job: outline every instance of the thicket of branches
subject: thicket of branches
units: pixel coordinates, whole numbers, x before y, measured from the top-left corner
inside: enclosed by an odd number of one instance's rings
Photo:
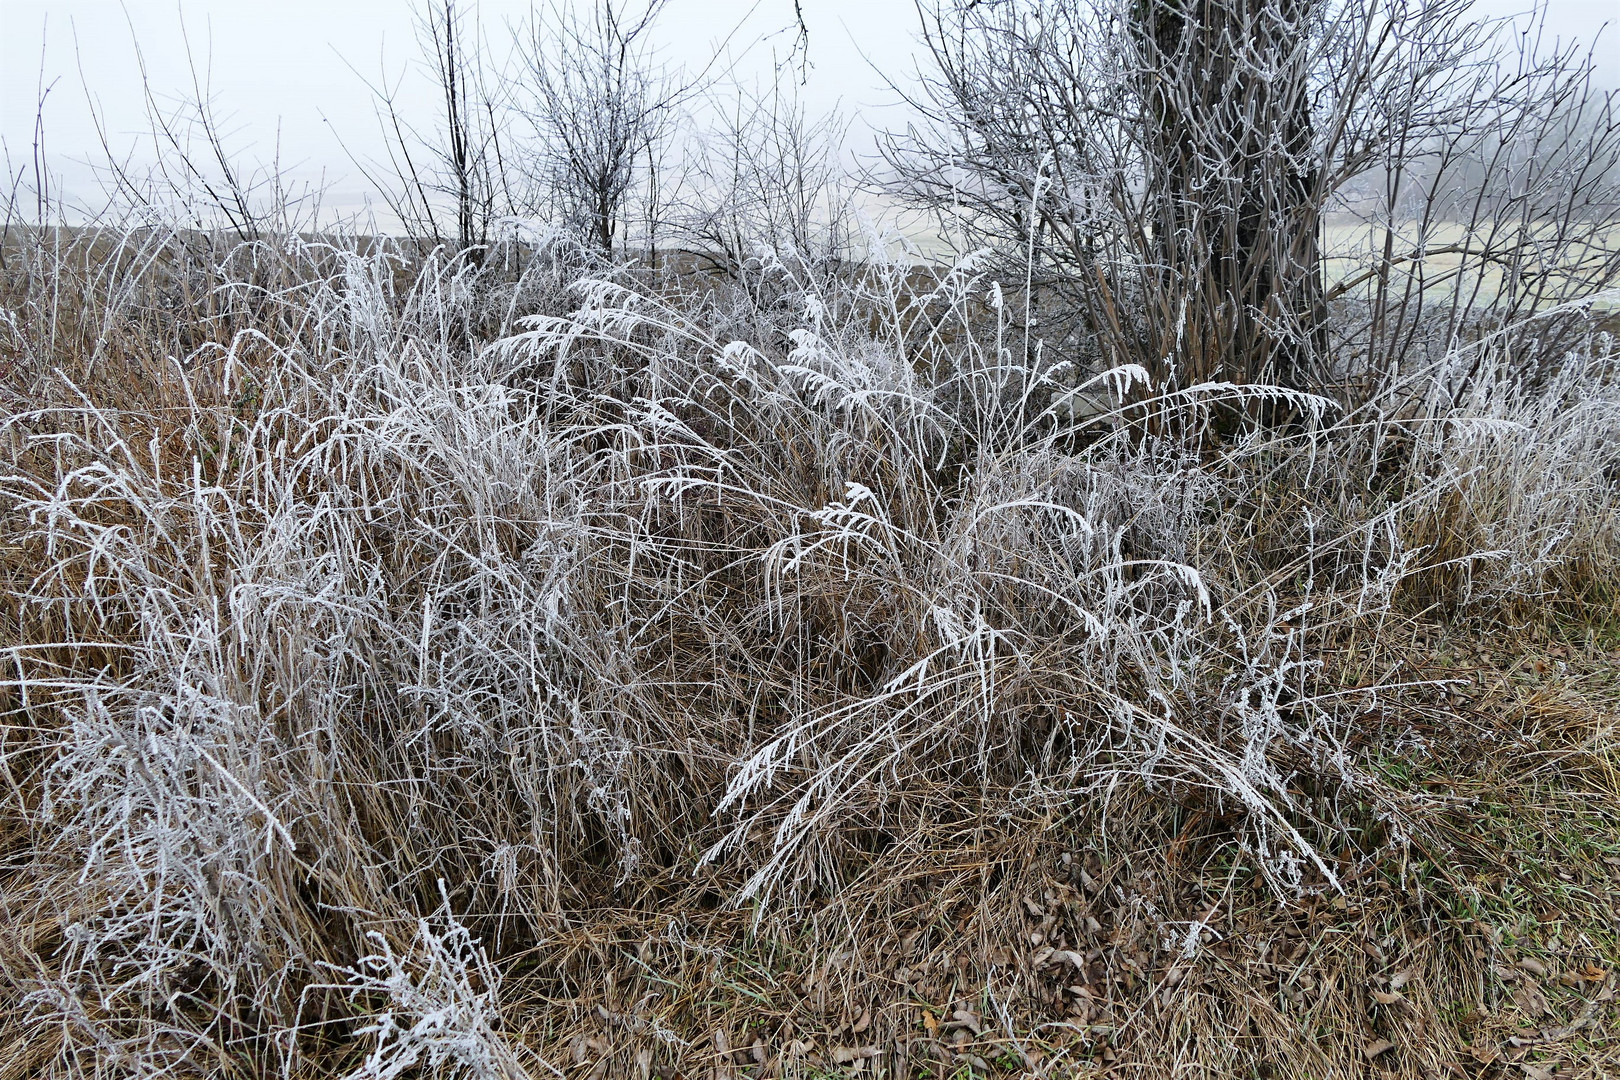
[[[1618,121],[1577,54],[1492,54],[1453,4],[973,4],[924,12],[934,66],[917,99],[932,121],[890,141],[898,191],[941,216],[965,250],[928,264],[857,228],[831,127],[792,106],[736,107],[674,184],[673,113],[705,80],[658,67],[651,18],[603,1],[546,13],[503,69],[454,3],[425,14],[422,41],[445,96],[442,123],[382,113],[396,137],[390,182],[404,237],[316,229],[234,166],[221,186],[195,145],[229,162],[204,101],[189,146],[171,118],[165,172],[115,172],[113,207],[85,225],[15,189],[0,255],[0,760],[2,1069],[49,1076],[639,1076],[714,1065],[708,1050],[661,1026],[656,996],[587,1008],[624,953],[639,971],[713,906],[747,908],[749,944],[781,953],[810,1015],[812,969],[850,994],[899,914],[929,908],[927,867],[964,848],[1030,850],[1074,828],[1103,854],[1089,936],[1149,921],[1149,949],[1187,960],[1206,939],[1170,871],[1129,879],[1113,865],[1196,819],[1244,886],[1283,899],[1352,889],[1423,842],[1426,806],[1390,790],[1376,765],[1411,749],[1388,715],[1436,689],[1340,660],[1417,613],[1483,621],[1612,617],[1620,571],[1620,359],[1602,321],[1620,258],[1612,230]],[[1090,964],[1081,942],[999,970],[998,992],[1029,1016],[1097,1021],[1097,995],[1051,990],[1041,965]],[[930,912],[906,946],[935,959],[906,975],[906,993],[956,995],[980,971]],[[1188,1040],[1180,1063],[1228,1076],[1270,1059],[1266,1047],[1205,1032]],[[786,1034],[759,1063],[796,1076],[837,1060]],[[1323,228],[1360,213],[1367,250],[1336,265]],[[669,914],[665,943],[618,940],[623,911]],[[1362,1056],[1310,1042],[1288,1050],[1320,1076]],[[1008,865],[1009,907],[1040,906]]]
[[[923,10],[929,65],[909,99],[923,118],[887,143],[901,194],[938,216],[946,233],[1003,253],[1008,276],[1055,295],[1055,315],[1073,321],[1074,346],[1108,363],[1134,362],[1186,386],[1214,378],[1305,386],[1394,366],[1503,325],[1555,356],[1569,321],[1523,317],[1613,287],[1620,275],[1612,228],[1620,202],[1620,123],[1613,91],[1594,86],[1594,56],[1577,43],[1544,41],[1538,27],[1477,20],[1467,0],[1415,3],[1398,0],[1226,0],[1121,4],[1105,0],[1061,0],[1057,4],[946,3]],[[1337,243],[1331,225],[1357,224]]]

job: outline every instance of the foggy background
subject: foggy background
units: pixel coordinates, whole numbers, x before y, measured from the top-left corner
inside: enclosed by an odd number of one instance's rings
[[[175,108],[186,97],[211,96],[228,136],[227,148],[245,163],[276,167],[292,182],[324,185],[328,211],[353,212],[369,206],[372,194],[352,159],[370,163],[386,157],[371,84],[396,89],[400,114],[427,129],[443,107],[421,66],[412,6],[407,0],[280,0],[272,5],[223,0],[171,2],[95,0],[0,0],[0,131],[9,183],[32,159],[41,97],[45,156],[60,191],[73,199],[93,198],[98,188],[90,163],[106,159],[102,143],[137,167],[152,158],[143,85],[149,84],[159,108]],[[718,53],[719,92],[731,79],[745,89],[788,81],[813,116],[839,108],[850,122],[848,152],[853,164],[870,155],[873,131],[903,125],[907,117],[887,79],[904,87],[916,66],[917,12],[912,0],[801,0],[808,40],[801,42],[793,0],[673,0],[658,24],[662,61],[693,72]],[[1546,34],[1564,41],[1599,45],[1599,77],[1608,86],[1620,81],[1620,33],[1602,27],[1615,17],[1614,0],[1547,0]],[[510,44],[507,25],[523,21],[531,6],[521,0],[485,0],[473,6],[498,65]],[[1478,0],[1480,18],[1515,16],[1528,6],[1520,0]]]

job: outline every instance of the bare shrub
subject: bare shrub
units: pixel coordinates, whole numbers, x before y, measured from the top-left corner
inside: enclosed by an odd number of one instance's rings
[[[432,128],[418,128],[413,118],[401,115],[395,103],[398,87],[384,80],[372,85],[389,159],[388,166],[362,165],[362,170],[384,197],[404,232],[429,249],[452,244],[457,251],[476,252],[490,242],[497,222],[528,210],[526,186],[514,174],[518,163],[510,159],[515,150],[510,141],[509,72],[496,61],[474,8],[470,11],[453,0],[436,0],[416,5],[416,29],[423,65],[437,90],[443,111]]]
[[[715,263],[715,268],[760,300],[760,289],[783,279],[779,270],[789,269],[788,279],[807,273],[829,273],[855,255],[848,221],[851,192],[840,161],[842,124],[836,116],[812,122],[802,105],[779,85],[768,92],[738,93],[734,101],[717,103],[723,111],[720,126],[697,147],[677,221],[680,235],[694,250]]]
[[[1541,338],[1569,321],[1522,322],[1522,316],[1609,287],[1620,275],[1620,250],[1613,241],[1620,142],[1610,95],[1592,87],[1593,58],[1568,47],[1555,52],[1467,14],[1467,3],[1115,4],[1080,1],[1055,4],[944,4],[926,10],[924,38],[931,63],[912,102],[926,119],[887,142],[898,194],[939,215],[943,235],[1003,253],[1004,279],[1037,291],[1035,309],[1053,325],[1037,332],[1105,367],[1129,361],[1188,386],[1214,377],[1300,386],[1395,367],[1430,341],[1429,362],[1480,326],[1532,326]],[[1325,213],[1347,214],[1352,204],[1376,222],[1352,233],[1353,255],[1324,241]],[[1328,302],[1343,297],[1371,305],[1330,334]],[[1341,256],[1356,260],[1340,281],[1328,278]],[[1551,361],[1560,347],[1550,339],[1534,353]]]
[[[674,108],[695,89],[657,60],[651,35],[666,2],[657,0],[635,11],[616,0],[598,0],[585,8],[556,4],[535,15],[523,48],[527,97],[518,109],[534,132],[528,166],[541,181],[541,205],[596,250],[609,258],[632,242],[656,246],[652,229],[666,195],[659,185]]]

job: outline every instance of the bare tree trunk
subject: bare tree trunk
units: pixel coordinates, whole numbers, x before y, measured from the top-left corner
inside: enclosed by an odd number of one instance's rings
[[[455,7],[453,0],[446,0],[439,15],[443,34],[439,59],[445,103],[449,144],[447,156],[452,173],[457,207],[457,232],[460,249],[466,251],[482,241],[475,224],[475,200],[467,125],[464,81],[466,75],[461,71]]]
[[[1320,167],[1315,163],[1306,46],[1315,0],[1139,0],[1132,13],[1143,63],[1136,69],[1142,102],[1148,111],[1146,169],[1152,261],[1146,272],[1159,278],[1159,295],[1195,298],[1150,329],[1158,355],[1167,358],[1184,383],[1219,378],[1302,387],[1324,342],[1325,312],[1319,239]]]

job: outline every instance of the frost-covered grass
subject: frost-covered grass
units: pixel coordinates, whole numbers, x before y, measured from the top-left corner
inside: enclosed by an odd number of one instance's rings
[[[1138,369],[1076,374],[1062,355],[1023,347],[1001,289],[969,261],[931,273],[888,262],[816,267],[782,259],[753,293],[579,264],[557,250],[409,261],[384,243],[285,241],[238,247],[146,229],[7,248],[0,466],[3,761],[5,1061],[19,1075],[546,1076],[611,1059],[586,1041],[559,1059],[561,1001],[603,975],[578,974],[595,918],[697,902],[745,912],[748,940],[804,950],[807,913],[843,910],[840,942],[879,932],[930,851],[1011,844],[1083,815],[1104,854],[1157,813],[1208,824],[1214,851],[1284,905],[1346,889],[1404,853],[1424,824],[1367,751],[1420,678],[1396,666],[1348,683],[1334,655],[1420,613],[1487,622],[1613,617],[1620,496],[1620,392],[1609,338],[1544,363],[1535,383],[1496,377],[1490,341],[1458,347],[1441,369],[1391,378],[1369,405],[1245,386],[1149,387]],[[648,1073],[637,1037],[677,1060],[708,1053],[627,1002],[614,1070]],[[1260,400],[1294,422],[1213,437]],[[766,1048],[786,1071],[813,1067],[814,1039]],[[1081,419],[1063,404],[1078,380],[1113,406]],[[1195,954],[1200,925],[1141,915]]]

